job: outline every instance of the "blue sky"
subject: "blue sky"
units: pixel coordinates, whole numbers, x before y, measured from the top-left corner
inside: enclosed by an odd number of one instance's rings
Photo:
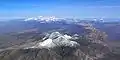
[[[64,17],[74,17],[72,16],[79,18],[92,18],[94,17],[99,18],[103,17],[101,18],[119,18],[120,16],[120,3],[119,5],[120,1],[118,0],[0,0],[0,18],[2,19],[7,18],[11,18],[26,17],[38,16],[40,15],[47,16],[51,16],[55,15],[53,16]]]

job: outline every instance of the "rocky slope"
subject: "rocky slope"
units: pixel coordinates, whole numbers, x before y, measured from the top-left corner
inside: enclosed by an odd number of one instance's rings
[[[58,32],[54,32],[49,34],[48,34],[44,37],[42,42],[38,41],[37,43],[32,45],[33,46],[26,47],[28,46],[23,46],[23,48],[14,49],[10,49],[6,50],[0,52],[0,60],[97,60],[105,58],[104,55],[105,55],[110,52],[108,46],[107,46],[102,43],[98,43],[91,41],[88,37],[82,36],[77,35],[77,34],[70,36],[71,35],[62,34]],[[103,42],[105,41],[99,39],[98,41]],[[103,38],[104,40],[104,37]]]

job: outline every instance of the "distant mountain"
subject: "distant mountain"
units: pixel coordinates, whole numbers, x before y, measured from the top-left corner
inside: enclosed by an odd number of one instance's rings
[[[46,16],[48,17],[42,16],[38,16],[36,17],[28,18],[23,21],[28,21],[33,20],[38,21],[42,23],[48,22],[52,22],[64,20],[64,18],[58,18],[54,16]]]
[[[46,32],[50,30],[55,30],[55,29],[63,31],[63,30],[68,32],[71,33],[69,32],[76,33],[80,33],[81,35],[80,31],[83,32],[85,31],[83,30],[81,30],[81,24],[90,24],[94,26],[96,28],[102,31],[107,33],[108,35],[108,40],[118,40],[120,39],[119,36],[120,38],[119,29],[120,29],[119,24],[120,26],[119,18],[97,18],[99,19],[95,18],[91,18],[91,19],[89,18],[85,20],[70,18],[58,18],[54,16],[38,16],[36,17],[28,18],[24,19],[20,19],[7,21],[0,21],[0,34],[15,32],[20,32],[26,30],[33,29],[37,29],[42,32]]]
[[[84,26],[71,23],[72,24],[69,24],[63,21],[61,22],[55,22],[45,23],[41,23],[38,21],[31,21],[17,20],[13,20],[11,21],[0,22],[1,23],[0,26],[0,44],[1,44],[0,48],[4,48],[15,45],[17,44],[17,45],[26,43],[27,42],[28,42],[41,39],[44,35],[44,33],[42,36],[42,33],[48,32],[52,32],[57,31],[61,33],[65,33],[71,35],[76,34],[83,35],[87,33],[85,33],[86,29],[84,29]]]
[[[94,19],[96,18],[92,19],[89,19],[85,20],[70,18],[58,18],[54,16],[47,16],[49,17],[41,16],[37,16],[39,17],[35,17],[23,19],[14,20],[6,21],[0,21],[0,34],[15,32],[20,32],[26,30],[33,29],[37,29],[42,32],[46,32],[50,30],[55,30],[55,29],[63,31],[63,30],[68,32],[71,33],[69,32],[76,33],[80,33],[81,35],[80,31],[83,32],[85,31],[83,30],[81,30],[81,24],[90,24],[94,26],[96,28],[102,31],[107,33],[108,35],[108,40],[118,40],[120,39],[119,36],[120,38],[119,30],[120,26],[119,28],[120,23],[118,18],[110,19],[111,18],[107,19],[109,18],[99,19]]]
[[[3,33],[18,32],[31,29],[36,29],[36,27],[39,31],[44,32],[51,30],[60,29],[60,30],[65,29],[63,30],[68,30],[68,32],[77,33],[79,33],[79,30],[81,30],[81,28],[78,28],[82,26],[78,25],[77,25],[73,23],[67,22],[65,21],[68,21],[63,19],[60,21],[51,21],[51,19],[49,23],[46,22],[49,22],[45,20],[43,21],[47,23],[39,23],[42,21],[37,20],[39,21],[31,20],[27,21],[21,20],[13,20],[5,22],[0,22],[1,23],[0,26],[0,34]],[[84,30],[80,31],[82,32]]]
[[[105,23],[97,23],[93,24],[95,28],[96,28],[104,32],[106,32],[106,33],[108,36],[108,40],[120,40],[120,30],[119,32],[120,28],[120,22],[107,22]]]

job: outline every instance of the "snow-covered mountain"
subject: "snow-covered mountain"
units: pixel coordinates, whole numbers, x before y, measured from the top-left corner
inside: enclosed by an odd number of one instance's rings
[[[29,47],[27,48],[52,48],[58,46],[66,46],[75,47],[80,44],[75,41],[71,41],[71,40],[73,37],[66,34],[65,35],[61,34],[58,32],[54,32],[50,34],[48,34],[42,39],[45,41],[37,43],[35,46]]]
[[[54,22],[58,21],[65,20],[64,18],[58,18],[54,16],[38,16],[36,17],[28,18],[23,21],[38,21],[42,23],[43,21],[43,23],[48,22]]]
[[[64,22],[68,23],[79,22],[80,20],[81,19],[69,18],[60,18],[53,16],[36,16],[38,17],[33,17],[24,19],[24,21],[37,21],[41,23],[45,23],[56,22]]]

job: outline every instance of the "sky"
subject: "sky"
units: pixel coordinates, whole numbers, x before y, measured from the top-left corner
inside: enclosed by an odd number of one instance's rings
[[[45,16],[53,16],[64,17],[68,17],[85,18],[120,18],[120,3],[119,5],[120,1],[118,0],[0,0],[0,19],[5,19],[20,18],[27,17],[42,16],[40,15]]]

